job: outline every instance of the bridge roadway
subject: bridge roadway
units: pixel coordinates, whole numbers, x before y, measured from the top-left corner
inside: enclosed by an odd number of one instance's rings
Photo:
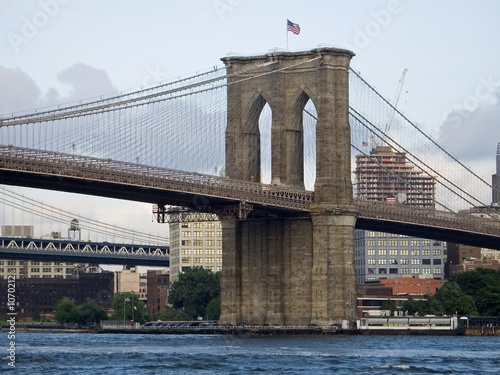
[[[29,238],[7,237],[0,237],[0,259],[19,259],[41,261],[55,261],[79,263],[129,265],[135,265],[165,267],[169,266],[169,246],[161,246],[126,244],[122,244],[61,240],[54,239],[46,240]]]
[[[246,218],[248,213],[266,215],[272,217],[307,216],[314,197],[314,192],[278,186],[256,183],[125,162],[8,146],[0,146],[0,183],[5,184],[101,196],[136,201],[154,203],[159,206],[170,205],[184,206],[196,211],[221,213],[229,207],[234,207],[233,215],[238,218]],[[490,248],[500,250],[500,221],[493,220],[457,213],[443,212],[432,209],[382,203],[355,199],[356,228],[394,233]],[[333,209],[331,215],[342,214],[342,209]]]

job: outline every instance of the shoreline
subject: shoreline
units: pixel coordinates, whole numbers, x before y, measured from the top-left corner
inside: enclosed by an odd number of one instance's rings
[[[317,327],[208,327],[198,328],[194,327],[184,328],[170,328],[166,329],[156,328],[125,328],[121,327],[107,328],[87,328],[56,326],[27,325],[27,326],[20,325],[15,328],[18,333],[76,333],[99,334],[149,334],[156,335],[160,334],[175,335],[200,334],[207,335],[252,335],[269,336],[282,335],[286,336],[309,335],[367,335],[422,336],[500,336],[500,329],[497,327],[480,327],[470,328],[463,330],[437,330],[399,329],[395,330],[373,329],[369,330],[347,329],[336,329]],[[7,326],[2,326],[2,331],[6,332],[10,328]]]

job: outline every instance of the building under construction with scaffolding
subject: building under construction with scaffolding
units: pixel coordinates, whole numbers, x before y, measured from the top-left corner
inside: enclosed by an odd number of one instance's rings
[[[425,279],[444,279],[444,267],[447,257],[447,242],[398,235],[391,233],[369,231],[365,230],[356,230],[355,237],[355,261],[358,284],[364,284],[378,281],[383,279],[407,277]],[[421,207],[434,207],[435,189],[435,179],[419,169],[408,160],[406,153],[394,151],[390,146],[379,146],[374,144],[370,154],[356,154],[356,165],[355,172],[356,180],[357,198],[375,201],[384,201],[395,204],[402,204]],[[375,301],[360,299],[362,305],[357,307],[363,310],[374,306],[364,304]],[[378,302],[382,303],[387,298],[381,298]]]
[[[384,201],[422,207],[433,207],[435,195],[435,182],[434,178],[417,169],[414,165],[407,160],[406,153],[402,152],[396,152],[389,146],[375,146],[369,154],[360,154],[356,155],[356,167],[355,171],[356,181],[357,197],[363,199],[375,201]]]

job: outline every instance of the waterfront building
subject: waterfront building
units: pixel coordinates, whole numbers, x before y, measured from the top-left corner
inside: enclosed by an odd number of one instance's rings
[[[92,300],[97,302],[106,308],[111,307],[113,296],[114,284],[113,286],[114,277],[112,272],[105,271],[98,273],[90,273],[78,272],[74,277],[65,279],[61,278],[25,278],[16,280],[16,292],[15,310],[19,319],[24,319],[31,318],[35,312],[41,315],[52,315],[56,304],[59,300],[65,297],[74,299],[77,304],[80,305]],[[6,316],[8,312],[7,297],[7,292],[0,295],[0,315]],[[8,279],[2,279],[0,282],[0,289],[7,290]]]
[[[222,227],[220,221],[208,221],[204,222],[174,222],[169,224],[170,234],[170,281],[173,282],[177,280],[180,273],[191,267],[198,266],[216,272],[222,270]]]
[[[366,316],[375,311],[380,311],[380,307],[389,300],[394,303],[397,309],[400,313],[404,313],[402,309],[403,304],[410,298],[417,300],[426,298],[426,295],[433,295],[444,285],[444,280],[439,280],[420,278],[406,278],[398,278],[382,279],[378,282],[369,284],[358,285],[357,308],[358,316]]]
[[[446,276],[444,270],[447,254],[447,243],[443,241],[437,241],[388,233],[363,230],[356,230],[355,237],[355,259],[358,284],[373,282],[388,278],[410,277],[415,278],[442,279]],[[357,198],[420,207],[434,207],[435,183],[433,178],[417,168],[408,161],[405,153],[393,151],[390,146],[375,146],[369,154],[362,154],[356,155],[355,184]]]
[[[153,315],[154,313],[164,309],[167,305],[168,294],[169,286],[169,278],[170,276],[167,270],[147,270],[147,293],[146,310],[148,314]]]

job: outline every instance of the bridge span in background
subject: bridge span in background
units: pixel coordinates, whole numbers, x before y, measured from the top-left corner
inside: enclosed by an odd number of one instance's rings
[[[169,246],[162,246],[127,244],[121,244],[63,240],[53,239],[47,240],[28,238],[6,237],[0,237],[0,256],[2,259],[67,262],[78,263],[128,265],[167,267],[169,266]]]

